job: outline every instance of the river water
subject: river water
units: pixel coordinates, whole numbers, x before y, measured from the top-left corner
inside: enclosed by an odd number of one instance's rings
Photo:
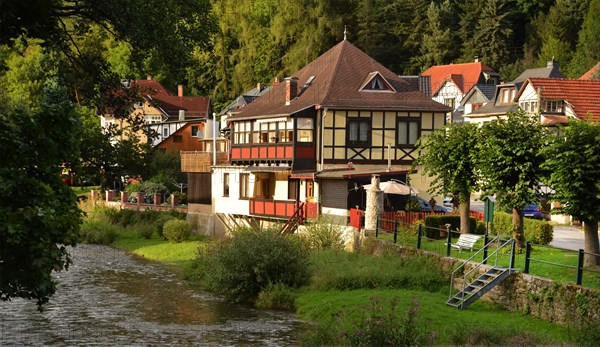
[[[73,262],[68,271],[56,273],[58,285],[56,293],[45,307],[43,312],[38,312],[35,302],[17,299],[10,302],[0,302],[0,346],[214,346],[295,346],[299,344],[299,338],[306,325],[287,312],[258,310],[248,306],[228,304],[219,298],[195,288],[163,265],[154,263],[105,246],[91,245],[79,245],[71,250]]]

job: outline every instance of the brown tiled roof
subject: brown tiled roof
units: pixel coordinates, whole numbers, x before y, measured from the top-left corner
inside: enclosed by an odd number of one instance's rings
[[[480,62],[475,62],[471,63],[466,63],[434,66],[428,69],[421,74],[423,76],[430,76],[431,80],[431,91],[437,91],[442,86],[444,82],[451,80],[455,82],[462,92],[463,94],[469,91],[472,87],[480,82],[482,72],[495,73],[493,69],[486,65]],[[462,75],[462,83],[459,84],[457,80],[453,75]]]
[[[589,70],[583,75],[578,79],[583,80],[589,80],[593,78],[591,77],[594,77],[600,68],[600,63],[599,61],[596,65]]]
[[[151,79],[147,79],[145,80],[138,80],[132,81],[132,84],[137,85],[141,90],[144,95],[149,101],[154,102],[171,117],[178,117],[179,110],[186,110],[185,114],[186,118],[193,118],[206,117],[210,111],[210,98],[202,96],[186,96],[180,97],[168,90],[158,81]]]
[[[448,112],[450,108],[432,100],[414,88],[414,84],[407,82],[383,66],[350,43],[344,40],[291,76],[298,78],[298,97],[294,99],[287,106],[285,100],[286,82],[282,82],[244,108],[241,112],[229,119],[244,119],[263,116],[284,115],[289,115],[305,109],[317,106],[341,109],[420,110]],[[378,71],[397,92],[391,92],[359,91],[368,74]],[[308,86],[307,82],[311,76],[315,76],[313,80]]]
[[[560,79],[535,78],[529,78],[519,92],[519,96],[523,91],[525,86],[529,81],[535,90],[541,90],[541,99],[564,100],[571,105],[577,117],[581,119],[586,119],[587,114],[591,112],[592,120],[596,122],[600,121],[600,80],[594,80]]]

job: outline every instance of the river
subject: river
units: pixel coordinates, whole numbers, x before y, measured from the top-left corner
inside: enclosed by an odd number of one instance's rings
[[[57,291],[42,312],[38,312],[34,301],[16,299],[10,302],[0,302],[0,346],[258,346],[295,346],[299,344],[299,338],[306,324],[300,321],[291,313],[255,309],[249,306],[228,304],[218,297],[202,291],[183,280],[162,264],[157,264],[109,247],[94,245],[80,245],[70,250],[74,260],[68,271],[56,273]]]

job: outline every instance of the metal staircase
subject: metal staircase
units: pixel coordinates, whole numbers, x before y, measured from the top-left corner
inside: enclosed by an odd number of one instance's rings
[[[509,240],[500,245],[500,240],[497,236],[462,264],[452,273],[450,287],[450,296],[447,305],[461,309],[465,309],[474,302],[501,282],[511,274],[514,268],[514,239]],[[506,247],[511,247],[511,258],[509,267],[503,267],[497,266],[499,252]],[[464,268],[467,263],[474,264],[473,268],[463,274],[463,288],[454,295],[454,279],[460,271],[464,271]],[[497,246],[495,251],[484,259],[481,263],[476,263],[471,261],[481,252],[493,243],[496,243]],[[490,259],[495,259],[495,264],[489,269],[474,280],[469,283],[469,278]]]

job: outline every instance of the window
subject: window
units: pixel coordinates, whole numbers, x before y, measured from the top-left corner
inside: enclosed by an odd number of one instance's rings
[[[397,138],[397,142],[398,146],[413,146],[417,141],[419,137],[420,129],[420,120],[417,118],[408,118],[404,117],[404,118],[398,120]]]
[[[505,88],[502,92],[502,97],[501,102],[504,104],[508,103],[512,103],[514,99],[516,94],[516,90],[515,89],[511,89]]]
[[[306,190],[305,192],[306,196],[306,200],[309,202],[313,202],[314,198],[314,181],[308,181],[307,179],[306,184]]]
[[[562,101],[558,100],[553,100],[555,101],[544,101],[544,108],[545,112],[559,113],[562,112]]]
[[[347,126],[347,145],[353,147],[364,147],[370,145],[370,135],[369,137],[370,129],[370,119],[349,119]]]
[[[252,126],[251,122],[247,121],[245,122],[236,122],[234,125],[234,144],[249,144],[250,142],[250,138],[252,127]]]
[[[161,116],[159,115],[146,115],[145,114],[144,119],[145,124],[153,124],[160,123],[161,121]]]
[[[444,100],[444,104],[447,106],[451,107],[453,110],[455,107],[455,98],[445,98]]]
[[[144,103],[143,101],[139,101],[135,103],[134,107],[137,108],[142,108],[144,107]]]
[[[371,89],[377,90],[379,90],[383,89],[383,83],[378,78],[375,78],[372,80]]]
[[[199,126],[191,126],[191,136],[194,137],[200,137]]]
[[[309,118],[298,118],[297,121],[297,141],[300,142],[313,142],[313,119]]]
[[[230,184],[229,186],[230,174],[228,173],[223,173],[223,195],[224,197],[228,197],[229,196]]]
[[[248,173],[241,173],[240,178],[240,198],[249,198],[250,196],[250,174]]]
[[[167,138],[169,135],[169,129],[165,127],[164,129],[163,127],[163,138]]]

